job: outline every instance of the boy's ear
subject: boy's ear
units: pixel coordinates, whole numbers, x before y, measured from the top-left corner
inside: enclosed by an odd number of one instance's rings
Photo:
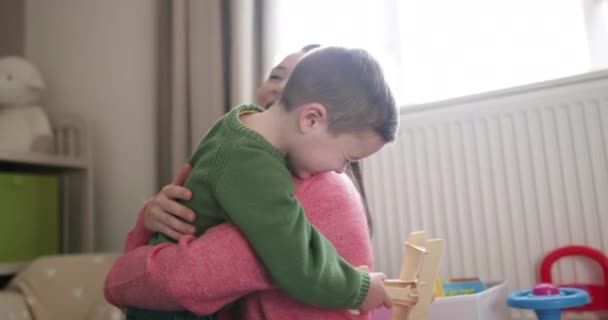
[[[326,124],[328,115],[326,108],[322,104],[316,103],[308,103],[310,104],[303,105],[300,113],[299,120],[299,127],[302,132],[307,132],[314,129],[319,126]]]

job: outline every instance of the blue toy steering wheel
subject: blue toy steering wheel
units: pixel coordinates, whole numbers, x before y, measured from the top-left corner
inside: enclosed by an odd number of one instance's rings
[[[538,285],[533,289],[515,291],[508,295],[507,301],[508,305],[514,308],[525,309],[531,309],[535,311],[540,320],[560,320],[561,310],[565,308],[569,308],[584,305],[589,303],[590,299],[588,294],[585,290],[573,288],[559,288],[551,284],[544,283]]]

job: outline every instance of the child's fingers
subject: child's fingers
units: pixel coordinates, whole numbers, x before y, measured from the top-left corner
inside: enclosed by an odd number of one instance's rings
[[[393,304],[392,300],[387,296],[387,300],[386,298],[383,304],[384,306],[385,307],[389,309],[392,308]]]
[[[386,274],[379,272],[372,272],[374,273],[370,273],[370,276],[378,277],[380,280],[381,281],[387,280],[386,279]]]

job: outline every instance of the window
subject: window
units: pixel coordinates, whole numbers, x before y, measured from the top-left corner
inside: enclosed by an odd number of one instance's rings
[[[592,70],[606,68],[608,67],[608,0],[583,0],[583,6],[586,25],[587,35],[589,43],[590,57],[590,65]]]
[[[317,0],[297,1],[271,0],[272,33],[274,46],[269,49],[276,53],[275,62],[286,54],[307,44],[340,45],[366,48],[381,62],[388,80],[400,104],[405,105],[433,101],[562,77],[586,72],[590,70],[608,67],[608,30],[608,0],[462,0],[458,1],[446,0],[429,1],[413,0]]]

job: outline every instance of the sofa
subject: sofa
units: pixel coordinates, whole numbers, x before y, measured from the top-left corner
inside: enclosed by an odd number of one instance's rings
[[[17,273],[4,289],[0,290],[0,320],[54,320],[58,319],[89,320],[119,320],[124,319],[121,310],[107,303],[103,296],[103,285],[106,274],[119,254],[104,253],[102,254],[71,254],[41,257],[35,260],[25,268]]]

